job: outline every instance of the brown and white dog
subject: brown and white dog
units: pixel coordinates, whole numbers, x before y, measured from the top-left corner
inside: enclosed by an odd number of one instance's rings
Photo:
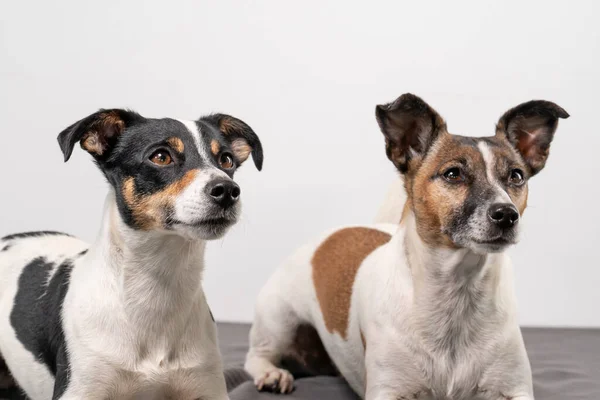
[[[346,227],[328,232],[297,251],[270,279],[259,295],[245,368],[254,378],[258,389],[268,388],[287,393],[293,389],[293,375],[282,366],[292,360],[309,373],[340,373],[361,397],[371,400],[425,399],[448,400],[478,399],[533,400],[531,369],[518,325],[511,265],[505,250],[518,240],[519,220],[526,208],[529,179],[544,167],[559,118],[568,118],[567,111],[548,101],[530,101],[507,111],[500,119],[493,137],[472,138],[448,134],[444,119],[421,99],[411,94],[404,94],[393,102],[376,108],[377,120],[386,140],[386,154],[403,176],[407,199],[403,207],[400,224]]]

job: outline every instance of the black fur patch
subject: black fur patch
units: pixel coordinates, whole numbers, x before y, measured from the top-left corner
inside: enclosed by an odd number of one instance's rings
[[[4,246],[0,251],[0,252],[4,252],[9,250],[12,246],[11,244],[8,244]]]
[[[87,249],[85,250],[84,250],[79,253],[78,253],[76,257],[81,257],[85,255],[86,253],[87,255],[88,249]]]
[[[27,232],[14,234],[3,237],[1,240],[5,241],[17,239],[36,237],[46,236],[53,235],[59,235],[72,237],[72,235],[65,233],[53,231],[35,231],[33,232]]]
[[[63,393],[68,383],[69,366],[62,325],[61,312],[65,295],[68,289],[70,275],[73,265],[71,260],[65,260],[57,269],[48,283],[48,278],[55,264],[41,257],[30,262],[23,270],[18,282],[18,289],[14,300],[15,304],[10,315],[10,321],[18,339],[24,346],[39,362],[43,363],[56,378],[54,398],[59,394]]]

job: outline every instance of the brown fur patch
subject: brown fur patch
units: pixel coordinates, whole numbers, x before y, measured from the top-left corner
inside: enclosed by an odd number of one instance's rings
[[[317,296],[327,330],[331,333],[338,332],[343,338],[347,337],[348,320],[351,302],[352,289],[357,272],[364,259],[376,249],[389,241],[391,237],[388,233],[373,229],[360,227],[354,228],[345,228],[334,233],[321,243],[315,252],[312,259],[312,276]]]
[[[220,144],[217,140],[213,139],[211,142],[211,151],[214,156],[218,155],[220,151]]]
[[[184,144],[181,139],[180,139],[176,137],[172,137],[168,139],[167,138],[167,143],[175,150],[179,153],[183,153],[185,148]]]
[[[221,119],[219,126],[219,130],[225,135],[227,135],[242,131],[245,129],[245,126],[239,121],[233,118],[225,117]]]
[[[82,148],[89,152],[99,156],[103,155],[108,147],[108,142],[121,133],[125,127],[125,124],[116,112],[107,112],[100,115],[98,119],[90,125],[89,130],[85,133],[80,142]]]
[[[473,169],[484,176],[486,172],[484,161],[482,156],[476,147],[462,145],[459,140],[448,134],[444,134],[438,140],[430,154],[414,174],[407,175],[405,182],[409,200],[417,217],[417,231],[424,242],[432,246],[456,247],[450,239],[443,231],[444,220],[449,220],[453,212],[461,206],[466,201],[469,191],[467,185],[457,185],[450,188],[435,181],[432,177],[438,175],[441,171],[455,165],[453,160],[464,160],[480,166]]]
[[[104,153],[104,149],[100,142],[99,136],[96,131],[92,131],[87,133],[82,140],[81,146],[87,151],[94,154],[101,155]]]
[[[231,146],[232,150],[235,155],[240,161],[240,162],[244,162],[248,157],[251,153],[252,149],[244,139],[237,139],[233,141],[232,140]]]
[[[126,178],[123,183],[122,193],[125,200],[132,213],[136,226],[142,230],[150,230],[162,227],[166,212],[173,206],[176,197],[193,181],[197,174],[197,170],[190,170],[181,179],[175,182],[158,192],[148,195],[140,195],[136,193],[135,182],[133,177]]]

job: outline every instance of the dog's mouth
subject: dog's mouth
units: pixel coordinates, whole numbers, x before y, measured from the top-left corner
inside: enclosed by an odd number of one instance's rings
[[[172,225],[183,225],[191,227],[202,228],[215,228],[228,227],[238,221],[235,217],[228,217],[222,216],[220,217],[214,217],[201,219],[201,220],[185,222],[180,220],[172,220],[170,221]]]
[[[481,251],[488,252],[497,252],[504,251],[508,247],[517,243],[517,238],[513,235],[503,235],[484,239],[472,239],[472,243]]]
[[[510,245],[515,243],[515,241],[513,238],[509,238],[501,236],[493,239],[479,240],[474,240],[475,243],[483,245],[498,245],[496,246]]]

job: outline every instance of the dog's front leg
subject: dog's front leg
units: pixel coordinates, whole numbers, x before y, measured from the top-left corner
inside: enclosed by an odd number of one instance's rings
[[[429,393],[423,386],[423,377],[416,367],[415,360],[410,358],[397,339],[389,340],[379,340],[366,343],[365,364],[366,375],[365,380],[366,393],[364,399],[369,400],[428,400],[427,393]]]

